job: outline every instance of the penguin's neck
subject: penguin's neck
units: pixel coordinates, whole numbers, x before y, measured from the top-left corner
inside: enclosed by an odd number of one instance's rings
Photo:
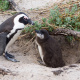
[[[21,25],[19,24],[16,25],[15,24],[13,28],[7,36],[8,38],[13,34],[14,34],[17,29],[23,29],[24,27],[24,25],[22,23]]]
[[[21,29],[22,29],[26,26],[24,24],[17,21],[16,23],[14,20],[14,24],[13,28],[7,36],[8,38],[13,34],[14,34],[16,30]]]

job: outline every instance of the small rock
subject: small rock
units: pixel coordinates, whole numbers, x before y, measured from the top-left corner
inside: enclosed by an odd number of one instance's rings
[[[58,75],[62,73],[64,71],[62,70],[57,70],[55,71],[51,71],[56,75]]]
[[[73,64],[68,67],[77,67],[77,65]]]

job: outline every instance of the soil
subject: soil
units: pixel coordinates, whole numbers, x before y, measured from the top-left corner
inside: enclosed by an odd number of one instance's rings
[[[60,67],[58,68],[51,68],[44,66],[39,63],[39,60],[41,60],[38,52],[37,47],[35,43],[35,41],[33,41],[27,36],[25,36],[17,40],[9,49],[10,54],[14,55],[16,59],[20,61],[20,62],[15,63],[7,60],[3,57],[5,56],[0,56],[0,68],[2,68],[10,71],[12,72],[6,75],[0,75],[0,80],[80,80],[80,64],[75,62],[80,61],[80,42],[78,41],[73,41],[70,45],[67,41],[64,36],[58,35],[54,35],[52,36],[55,40],[56,39],[60,46],[62,50],[63,59],[66,64],[67,65],[61,68]],[[51,7],[50,5],[48,8],[36,10],[35,9],[33,10],[27,10],[27,13],[25,10],[24,12],[28,14],[33,21],[36,20],[34,21],[38,20],[40,23],[43,16],[44,17],[48,17],[49,15],[49,10]],[[11,14],[7,14],[3,13],[5,14],[0,14],[0,23],[1,23],[5,20],[11,16],[12,16]],[[16,0],[18,1],[20,0]]]

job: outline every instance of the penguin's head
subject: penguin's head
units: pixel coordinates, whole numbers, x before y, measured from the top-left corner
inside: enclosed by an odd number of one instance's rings
[[[35,30],[36,34],[37,37],[42,40],[44,39],[48,39],[49,38],[49,34],[47,30],[43,29],[39,30]]]
[[[19,12],[19,14],[18,12],[14,18],[14,23],[21,23],[25,25],[30,24],[34,25],[34,22],[32,21],[31,20],[25,13],[21,12]]]

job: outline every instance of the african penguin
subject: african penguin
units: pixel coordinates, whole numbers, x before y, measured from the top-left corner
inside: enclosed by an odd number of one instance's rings
[[[61,49],[58,44],[49,34],[45,29],[41,29],[43,30],[35,30],[36,34],[36,43],[37,43],[40,56],[43,62],[42,63],[47,66],[50,67],[56,68],[57,67],[61,67],[65,65],[65,64],[62,58],[62,54]]]
[[[6,59],[10,60],[11,61],[17,62],[16,58],[15,60],[14,57],[14,56],[8,53],[8,51],[9,47],[13,44],[20,34],[22,30],[23,28],[24,30],[25,25],[30,24],[34,25],[32,24],[34,24],[32,20],[31,22],[31,20],[25,13],[21,12],[20,12],[16,14],[11,17],[5,21],[0,25],[0,54],[1,56],[4,52],[6,54],[4,55]]]

